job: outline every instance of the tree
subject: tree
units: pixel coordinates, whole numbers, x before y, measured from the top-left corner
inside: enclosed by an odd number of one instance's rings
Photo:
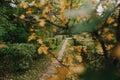
[[[59,61],[62,65],[63,66],[68,68],[68,69],[64,68],[60,70],[58,69],[60,73],[64,73],[67,74],[69,70],[74,73],[70,73],[73,75],[76,74],[77,70],[81,70],[81,66],[80,63],[83,63],[82,66],[85,64],[82,62],[86,62],[90,67],[91,60],[90,60],[92,57],[92,61],[96,61],[100,62],[100,64],[104,64],[105,67],[112,65],[117,62],[117,64],[119,59],[114,59],[112,54],[116,53],[116,51],[119,52],[119,45],[113,49],[115,43],[119,42],[119,35],[116,35],[120,33],[119,28],[119,15],[115,15],[118,14],[115,10],[119,7],[114,4],[106,1],[108,1],[108,0],[97,2],[95,1],[97,0],[89,0],[91,1],[85,0],[29,0],[19,1],[19,0],[14,3],[16,7],[11,9],[9,15],[6,14],[8,14],[7,9],[9,8],[5,9],[5,12],[1,13],[0,17],[2,17],[5,23],[4,23],[6,27],[3,25],[0,25],[2,33],[0,35],[2,34],[2,41],[5,41],[4,39],[6,38],[6,34],[7,32],[7,37],[6,41],[9,41],[12,43],[17,42],[26,42],[38,44],[39,46],[38,50],[37,50],[39,54],[43,54],[41,53],[47,54],[52,53],[49,50],[48,46],[46,45],[44,41],[52,34],[68,34],[66,35],[73,34],[77,34],[82,32],[86,32],[90,33],[93,39],[95,44],[100,42],[100,46],[97,46],[102,49],[103,54],[102,55],[95,52],[91,55],[85,54],[83,54],[88,52],[86,48],[87,47],[82,47],[75,45],[74,47],[70,47],[70,51],[76,54],[70,54],[64,56],[63,61]],[[100,3],[103,7],[104,5],[104,10],[102,14],[100,15],[99,16],[96,9]],[[5,16],[5,19],[2,15],[3,13],[7,13],[3,16]],[[114,60],[113,63],[109,61]],[[9,6],[7,2],[6,4],[8,7]],[[70,46],[70,43],[66,45]],[[77,64],[73,63],[77,61]],[[83,67],[81,71],[84,71]],[[60,78],[61,74],[59,74],[58,78],[59,76]],[[99,61],[102,59],[103,62]],[[112,50],[114,51],[112,53],[111,49]],[[57,59],[53,54],[52,55]],[[7,7],[3,5],[5,8]],[[16,38],[18,39],[20,40],[16,40]],[[96,56],[97,56],[97,60],[96,60]],[[95,62],[95,66],[96,66],[96,62]],[[3,6],[2,9],[4,10]],[[119,56],[118,53],[117,56]],[[91,67],[94,68],[94,66]],[[114,28],[117,27],[116,29]],[[91,57],[86,57],[89,56]],[[66,72],[63,71],[65,70]]]

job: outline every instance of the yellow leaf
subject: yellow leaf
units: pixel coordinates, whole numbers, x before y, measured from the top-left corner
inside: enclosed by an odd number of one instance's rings
[[[19,18],[21,19],[25,19],[25,15],[22,14]]]
[[[32,28],[30,28],[30,32],[34,31],[34,29]]]
[[[34,31],[34,26],[31,26],[30,31],[29,29],[30,32]]]
[[[95,49],[99,51],[102,56],[103,54],[103,50],[100,43],[97,43],[95,48],[97,48]]]
[[[42,16],[47,17],[47,13],[45,9],[44,11],[43,9]]]
[[[40,25],[38,26],[44,27],[46,23],[44,19],[41,19],[38,24]]]
[[[112,17],[109,17],[107,21],[108,24],[110,24],[114,22],[116,20]]]
[[[28,5],[33,6],[35,5],[35,0],[34,0]]]
[[[59,18],[64,18],[62,16],[64,15],[65,11],[65,9],[61,9],[60,12],[61,17]]]
[[[66,46],[68,46],[68,47],[72,45],[69,43],[67,43]]]
[[[82,49],[81,51],[82,47],[78,46],[80,47],[76,47],[75,45],[74,50],[77,51],[79,53],[81,53]]]
[[[23,0],[20,4],[21,7],[25,9],[28,8],[28,3],[27,2],[23,2]]]
[[[82,52],[87,53],[87,48],[86,47],[82,47]]]
[[[112,43],[111,45],[110,43],[106,48],[107,50],[111,50],[113,47]]]
[[[54,16],[53,17],[52,15],[51,20],[53,23],[56,19],[56,17]]]
[[[44,54],[48,54],[48,47],[47,47],[44,45],[41,46],[41,47]]]
[[[42,6],[42,4],[38,3],[37,3],[33,5],[37,8],[41,8]]]
[[[64,27],[67,22],[66,19],[61,20],[63,21],[62,24]]]
[[[76,58],[81,64],[82,60],[82,56],[78,55],[76,55]]]
[[[42,54],[43,52],[41,47],[39,47],[38,50],[38,54]]]
[[[65,8],[65,7],[67,4],[67,0],[63,0],[61,1],[60,2],[60,8]]]
[[[26,14],[32,14],[32,9],[30,7],[26,12]]]
[[[48,47],[46,47],[43,43],[38,49],[38,54],[43,54],[41,53],[48,54]]]
[[[42,13],[43,16],[46,17],[47,17],[47,13],[52,10],[52,8],[49,4],[48,6],[46,6]]]
[[[100,29],[98,32],[99,35],[102,33]]]
[[[36,38],[36,37],[35,33],[33,33],[28,37],[28,41],[35,40]]]
[[[37,41],[39,44],[43,44],[43,43],[42,39],[38,39]]]
[[[104,31],[105,32],[109,32],[109,28],[104,28],[103,32]]]
[[[108,41],[109,41],[113,40],[114,36],[115,35],[111,33],[106,36],[106,37]]]
[[[60,18],[62,22],[62,24],[64,27],[67,22],[66,18],[64,16],[64,12],[62,13],[60,13]]]
[[[38,54],[43,54],[41,53],[48,54],[48,47],[46,47],[43,43],[38,49]]]
[[[114,23],[113,26],[116,27],[118,26],[118,23]]]

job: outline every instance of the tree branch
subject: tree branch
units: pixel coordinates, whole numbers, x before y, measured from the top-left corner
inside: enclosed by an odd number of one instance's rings
[[[65,27],[57,24],[49,20],[44,17],[40,18],[43,19],[45,19],[45,21],[59,28],[64,29],[65,29]],[[31,23],[35,24],[39,23],[39,21],[33,20],[31,20],[27,18],[23,19],[21,19],[27,22],[31,22]],[[13,14],[14,17],[19,18],[19,16],[15,14]]]

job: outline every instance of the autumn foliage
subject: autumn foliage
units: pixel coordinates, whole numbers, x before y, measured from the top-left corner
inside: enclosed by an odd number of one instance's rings
[[[64,80],[68,79],[73,80],[79,80],[79,76],[83,74],[83,75],[87,73],[84,72],[90,71],[88,69],[97,71],[106,69],[107,68],[111,69],[113,66],[116,71],[119,75],[118,69],[120,66],[119,62],[120,58],[120,14],[119,5],[117,2],[111,3],[113,2],[105,1],[97,2],[97,0],[88,0],[90,1],[84,0],[31,0],[17,1],[9,2],[9,0],[8,1],[2,0],[0,3],[1,6],[0,11],[0,19],[1,17],[0,24],[0,55],[2,60],[0,60],[7,64],[11,64],[10,66],[14,67],[13,71],[25,70],[30,68],[30,66],[34,60],[35,59],[42,55],[44,55],[48,56],[53,59],[52,61],[53,63],[57,61],[59,62],[60,66],[55,68],[55,69],[58,73],[49,77],[49,80]],[[61,60],[57,60],[57,48],[59,51],[59,47],[67,36],[73,38],[67,42],[66,47],[64,54]],[[103,8],[103,12],[99,16],[97,9],[100,4]],[[13,7],[9,5],[10,3],[16,7]],[[2,68],[4,68],[3,65]],[[1,65],[0,68],[1,70]]]

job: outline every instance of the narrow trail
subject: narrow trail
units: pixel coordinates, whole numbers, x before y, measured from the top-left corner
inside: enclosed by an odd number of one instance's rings
[[[61,66],[59,62],[57,60],[53,62],[50,64],[51,65],[47,67],[46,71],[42,74],[40,76],[39,80],[48,80],[49,78],[50,77],[55,74],[57,74],[57,71],[55,69],[56,67]],[[63,44],[59,52],[58,53],[58,58],[56,58],[60,61],[62,58],[64,54],[65,48],[66,50],[66,45],[69,40],[73,38],[66,38],[66,39]]]
[[[61,60],[66,47],[66,45],[69,39],[73,39],[71,38],[66,38],[66,39],[61,49],[58,54],[58,60]]]

